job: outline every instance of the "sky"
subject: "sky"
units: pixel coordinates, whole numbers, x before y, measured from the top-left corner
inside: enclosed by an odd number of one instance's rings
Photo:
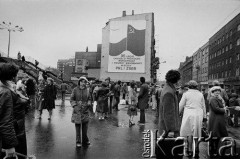
[[[102,29],[110,19],[122,16],[122,11],[126,11],[127,15],[131,14],[133,9],[135,14],[148,13],[154,12],[155,32],[157,56],[160,57],[160,68],[158,72],[158,79],[164,80],[166,72],[171,69],[178,69],[180,62],[184,61],[186,56],[191,56],[199,48],[207,42],[209,38],[223,26],[240,12],[240,0],[0,0],[0,22],[5,21],[23,27],[24,32],[11,32],[10,56],[16,57],[19,50],[23,55],[32,57],[46,66],[57,67],[57,60],[74,57],[76,51],[85,51],[87,46],[89,51],[97,51],[97,44],[102,44]],[[0,30],[0,51],[7,53],[8,47],[8,34],[7,30]]]

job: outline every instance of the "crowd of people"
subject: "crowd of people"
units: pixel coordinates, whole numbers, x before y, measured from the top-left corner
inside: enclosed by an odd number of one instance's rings
[[[233,92],[229,96],[224,89],[220,87],[219,82],[215,81],[212,87],[207,90],[200,91],[197,81],[192,80],[180,87],[178,83],[181,76],[179,72],[175,70],[169,70],[166,75],[166,83],[160,86],[153,83],[147,84],[144,77],[139,78],[140,83],[133,81],[126,83],[119,81],[115,82],[109,77],[103,81],[95,80],[90,81],[85,77],[80,77],[76,87],[71,90],[70,103],[73,108],[71,122],[75,124],[76,136],[76,147],[88,146],[90,143],[87,132],[91,114],[96,114],[99,121],[105,120],[114,111],[119,111],[119,103],[128,105],[129,127],[135,125],[134,118],[138,113],[138,108],[140,114],[139,125],[144,125],[146,121],[145,118],[145,111],[150,108],[156,112],[156,116],[159,120],[159,133],[167,132],[170,137],[176,137],[180,136],[188,138],[188,143],[186,147],[188,154],[192,154],[193,148],[193,137],[201,137],[203,128],[205,128],[215,137],[224,137],[228,136],[227,127],[226,123],[231,124],[237,126],[238,117],[231,109],[238,110],[240,105],[240,101],[237,94]],[[27,155],[27,149],[25,127],[25,115],[29,108],[36,108],[39,113],[37,117],[38,119],[42,118],[43,109],[47,109],[49,113],[48,120],[51,120],[53,111],[57,97],[60,91],[62,102],[65,102],[65,95],[70,89],[68,85],[64,82],[58,86],[52,79],[45,76],[40,80],[38,85],[32,78],[24,79],[17,79],[18,68],[11,64],[0,64],[0,147],[5,149],[6,156],[10,157],[14,155],[15,151]],[[217,147],[216,143],[211,146]],[[230,120],[226,122],[226,118]]]

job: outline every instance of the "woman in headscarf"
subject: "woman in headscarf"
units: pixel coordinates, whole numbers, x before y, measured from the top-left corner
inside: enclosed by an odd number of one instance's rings
[[[55,103],[57,92],[56,86],[53,83],[53,79],[51,78],[47,78],[47,84],[44,89],[43,92],[43,98],[42,107],[40,111],[40,119],[41,117],[42,111],[43,109],[47,109],[49,113],[48,121],[49,120],[51,120],[52,114],[52,110],[55,109]]]
[[[209,146],[211,147],[213,151],[218,149],[218,143],[220,138],[229,136],[226,128],[225,117],[227,107],[224,106],[224,102],[220,94],[221,92],[221,87],[219,86],[215,86],[211,88],[210,91],[212,94],[209,101],[209,114],[208,131],[211,132],[212,132],[212,137],[217,137],[218,139],[214,142],[210,142],[211,145]],[[212,155],[215,152],[211,152]]]
[[[97,109],[100,115],[99,118],[99,120],[104,120],[104,117],[107,115],[108,111],[108,97],[110,96],[109,92],[109,88],[107,87],[107,83],[105,82],[103,82],[101,88],[96,92],[97,106],[98,109]]]
[[[71,106],[73,107],[73,112],[71,121],[75,124],[76,136],[76,146],[78,147],[90,145],[90,143],[87,134],[89,119],[89,110],[91,106],[91,96],[89,90],[88,88],[87,90],[86,83],[89,81],[85,78],[87,77],[80,77],[78,82],[78,86],[73,89],[70,99]]]
[[[203,120],[203,118],[206,118],[206,114],[205,101],[202,93],[198,90],[197,89],[198,85],[196,81],[192,80],[188,82],[189,88],[189,90],[183,94],[179,106],[179,113],[180,113],[184,110],[181,126],[180,131],[180,136],[185,137],[188,139],[188,144],[186,148],[188,152],[186,152],[190,155],[194,154],[193,153],[193,137],[201,137],[201,132]]]

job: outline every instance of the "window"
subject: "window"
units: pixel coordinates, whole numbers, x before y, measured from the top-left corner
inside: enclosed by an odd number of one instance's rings
[[[224,65],[224,61],[222,61],[222,67]]]
[[[232,47],[232,43],[230,43],[230,46],[229,48],[231,51]]]
[[[222,55],[224,52],[224,48],[222,48]]]
[[[227,77],[228,73],[227,75],[227,71],[225,71],[225,77]]]
[[[230,36],[232,36],[232,30],[230,30]]]
[[[230,64],[232,61],[232,57],[230,57],[229,62]]]
[[[237,56],[237,60],[239,60],[240,57],[239,56],[240,54],[238,52]]]
[[[226,40],[225,39],[224,35],[222,38],[222,41]]]
[[[228,32],[226,35],[226,40],[228,37]]]
[[[236,68],[236,76],[239,76],[239,68],[240,67]]]
[[[229,70],[229,77],[231,77],[231,70]]]
[[[237,31],[240,31],[240,23],[237,27]]]
[[[240,38],[238,38],[237,41],[237,46],[239,46],[240,44]]]
[[[224,76],[224,72],[222,72],[222,79]]]
[[[222,40],[220,37],[220,45],[222,41]]]
[[[228,46],[226,46],[226,51],[228,51]]]
[[[226,65],[228,63],[228,59],[226,59]]]

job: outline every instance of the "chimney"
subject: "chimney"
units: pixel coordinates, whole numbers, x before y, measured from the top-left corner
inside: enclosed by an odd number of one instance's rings
[[[122,17],[125,17],[126,15],[126,11],[123,11]]]
[[[134,15],[134,10],[132,10],[132,15]]]

